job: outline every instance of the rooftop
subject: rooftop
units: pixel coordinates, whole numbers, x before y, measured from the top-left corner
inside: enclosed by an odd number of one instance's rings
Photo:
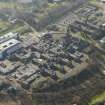
[[[11,39],[5,42],[0,44],[0,51],[2,51],[6,50],[6,49],[11,47],[15,45],[20,43],[21,42],[15,39]]]
[[[14,33],[10,32],[0,37],[0,43],[2,43],[14,37],[17,37],[17,33]]]

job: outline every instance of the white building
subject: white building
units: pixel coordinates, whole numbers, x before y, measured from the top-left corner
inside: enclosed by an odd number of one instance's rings
[[[10,32],[0,37],[0,44],[8,40],[13,38],[16,39],[18,38],[18,33],[14,33]]]
[[[22,48],[21,42],[15,39],[11,39],[5,42],[0,44],[0,57],[1,59],[5,57],[5,56],[9,56],[10,55],[19,49]]]

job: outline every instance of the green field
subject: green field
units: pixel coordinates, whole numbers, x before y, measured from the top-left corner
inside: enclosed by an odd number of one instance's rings
[[[97,103],[105,101],[105,91],[101,93],[102,94],[97,95],[91,99],[91,102],[90,100],[89,105],[96,105]]]
[[[22,8],[22,5],[21,5],[14,3],[2,2],[0,2],[0,9],[5,8],[18,8],[18,9]]]

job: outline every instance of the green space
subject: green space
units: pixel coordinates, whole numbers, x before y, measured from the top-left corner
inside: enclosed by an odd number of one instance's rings
[[[29,28],[25,25],[19,23],[15,24],[13,24],[13,25],[6,21],[2,21],[1,19],[0,24],[0,35],[3,35],[10,32],[17,32],[21,33],[28,29]]]
[[[90,100],[89,105],[97,105],[97,103],[105,101],[105,91],[101,93],[102,94],[97,95],[91,99],[91,102]]]
[[[19,4],[12,2],[13,3],[5,2],[0,2],[0,9],[5,8],[14,8],[12,9],[17,8],[18,9],[23,8],[23,6]]]

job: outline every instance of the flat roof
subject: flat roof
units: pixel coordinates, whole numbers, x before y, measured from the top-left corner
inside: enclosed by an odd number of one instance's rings
[[[17,33],[14,33],[10,32],[2,36],[0,36],[0,43],[2,43],[14,37],[17,37]]]
[[[21,42],[15,39],[11,39],[5,42],[0,44],[0,51],[3,51],[15,45],[20,43]]]

